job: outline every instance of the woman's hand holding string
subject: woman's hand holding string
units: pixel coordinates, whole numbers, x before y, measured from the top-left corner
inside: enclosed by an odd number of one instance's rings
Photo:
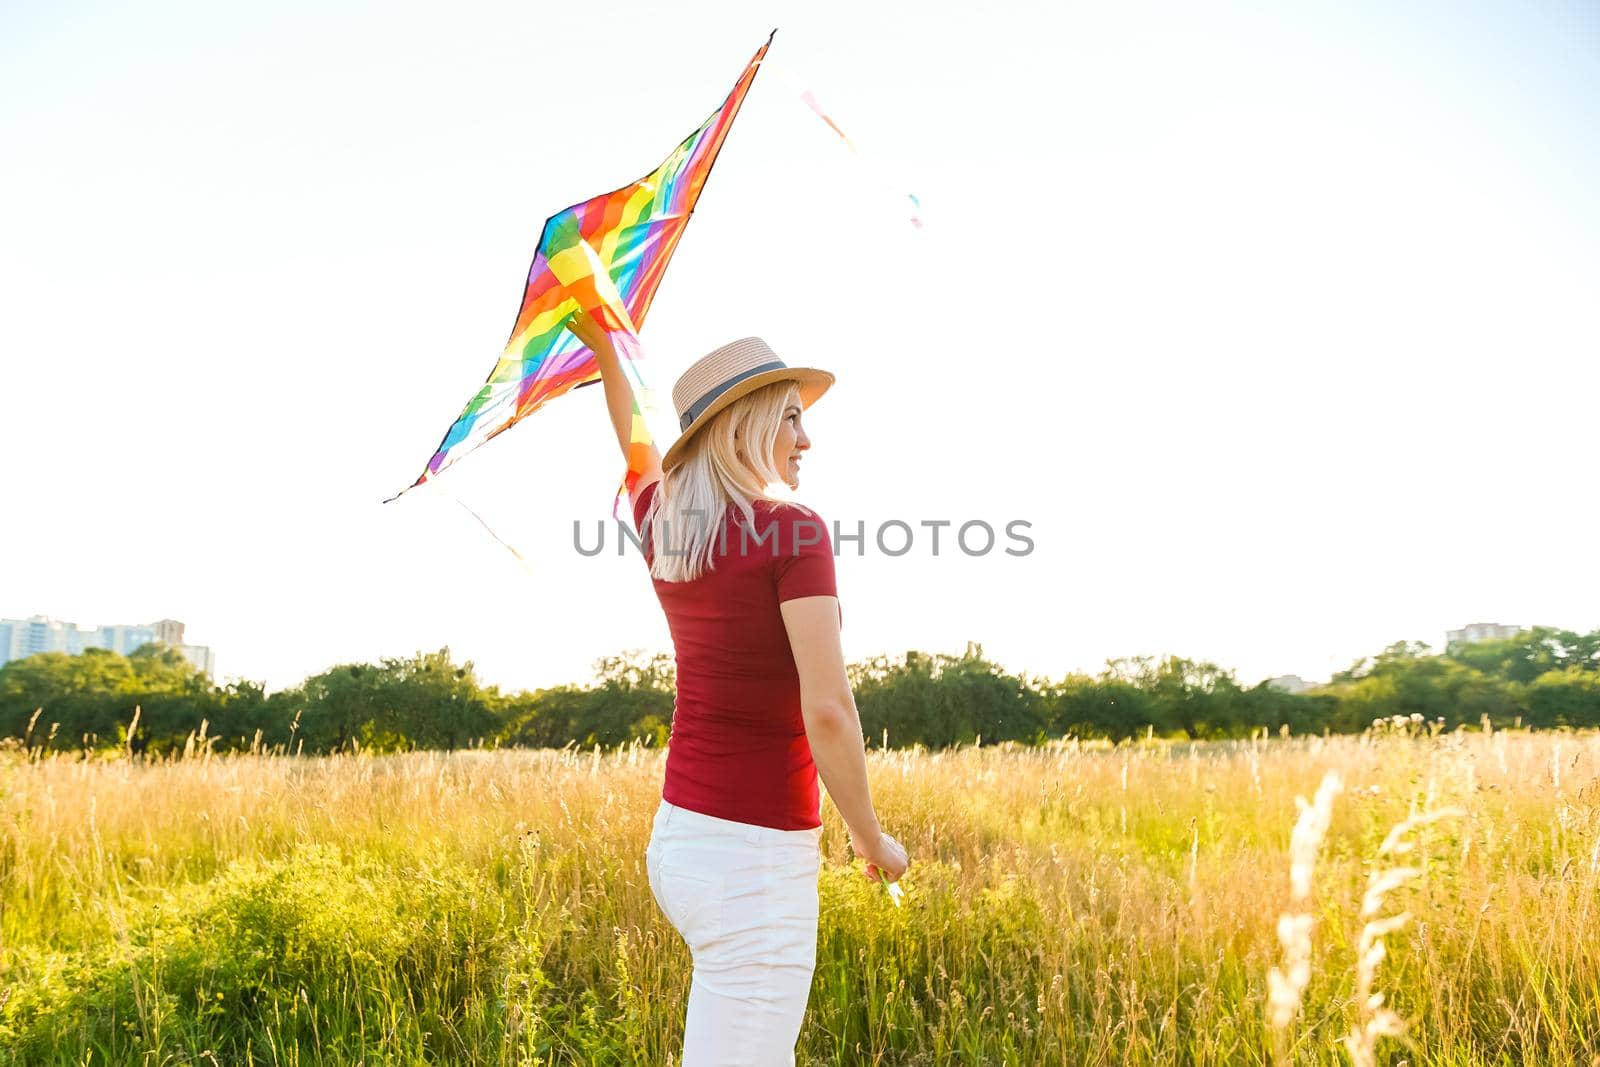
[[[904,874],[909,865],[906,850],[895,838],[879,830],[875,837],[871,834],[858,835],[851,831],[851,843],[854,853],[867,861],[866,877],[870,880],[876,880],[881,872],[888,882],[894,883]]]

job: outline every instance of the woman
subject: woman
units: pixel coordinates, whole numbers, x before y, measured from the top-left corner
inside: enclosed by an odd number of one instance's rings
[[[686,369],[672,391],[682,433],[663,458],[652,448],[631,499],[642,545],[676,648],[677,696],[663,790],[646,856],[650,884],[659,906],[690,947],[694,965],[686,1017],[683,1067],[791,1065],[815,965],[821,825],[818,772],[849,829],[853,850],[867,861],[866,877],[898,880],[909,864],[903,847],[880,829],[869,792],[862,733],[843,662],[831,540],[815,512],[765,495],[779,481],[797,489],[801,454],[811,446],[801,415],[834,381],[827,371],[787,367],[761,340],[748,337],[715,350]],[[596,354],[618,443],[627,456],[633,397],[605,333],[581,313],[571,328]]]

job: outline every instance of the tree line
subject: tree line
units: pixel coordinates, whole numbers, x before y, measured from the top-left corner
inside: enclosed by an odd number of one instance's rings
[[[1009,673],[973,643],[960,654],[911,652],[853,663],[848,668],[865,736],[872,745],[941,747],[1010,741],[1032,744],[1063,736],[1120,741],[1142,737],[1225,739],[1286,730],[1294,734],[1360,732],[1379,719],[1416,716],[1442,726],[1600,727],[1600,630],[1585,634],[1541,626],[1506,640],[1452,647],[1437,655],[1421,643],[1399,642],[1335,675],[1326,685],[1299,694],[1264,683],[1248,687],[1218,665],[1174,656],[1114,659],[1099,674],[1073,674],[1057,679]],[[508,693],[479,681],[470,662],[456,664],[448,649],[331,668],[290,689],[268,693],[262,684],[243,680],[215,686],[174,649],[152,643],[126,656],[105,650],[38,654],[0,665],[0,739],[31,750],[120,750],[156,756],[193,748],[320,753],[478,747],[612,747],[632,742],[665,746],[673,715],[675,674],[671,656],[628,653],[601,659],[591,683]]]

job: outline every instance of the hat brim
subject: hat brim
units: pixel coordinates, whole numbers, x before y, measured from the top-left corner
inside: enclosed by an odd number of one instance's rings
[[[836,379],[832,373],[815,368],[787,367],[763,372],[742,380],[720,395],[683,430],[661,459],[663,471],[671,469],[685,458],[695,434],[715,416],[740,398],[767,385],[788,380],[797,380],[803,409],[807,409],[830,388]]]

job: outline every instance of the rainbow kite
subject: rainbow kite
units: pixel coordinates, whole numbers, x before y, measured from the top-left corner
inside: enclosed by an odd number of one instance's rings
[[[447,467],[566,391],[600,380],[596,357],[566,326],[578,308],[588,312],[618,343],[618,353],[631,368],[638,355],[634,340],[723,143],[772,40],[770,35],[748,64],[722,105],[651,174],[625,187],[568,208],[545,220],[514,329],[491,375],[448,430],[417,481],[390,500],[436,476]],[[635,394],[633,431],[625,487],[631,488],[651,442]]]

